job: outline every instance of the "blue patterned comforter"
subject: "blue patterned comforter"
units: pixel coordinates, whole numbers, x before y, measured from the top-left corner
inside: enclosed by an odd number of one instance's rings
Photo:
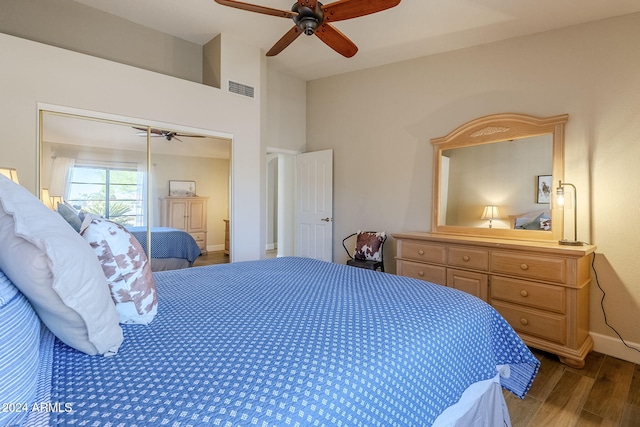
[[[530,386],[540,364],[501,316],[491,306],[465,293],[413,279],[304,258],[279,258],[271,260],[244,262],[155,273],[159,298],[158,317],[149,325],[123,325],[125,340],[116,357],[87,356],[56,340],[53,355],[51,402],[70,403],[73,411],[51,413],[51,425],[132,426],[167,425],[262,426],[429,426],[445,408],[456,402],[471,383],[496,377],[496,365],[509,365],[510,376],[501,380],[503,386],[522,397]]]
[[[191,265],[197,257],[201,255],[201,251],[196,242],[191,235],[184,231],[178,229],[166,227],[152,227],[151,230],[151,254],[153,258],[178,258],[187,259]],[[136,238],[140,243],[144,251],[147,252],[147,228],[144,226],[132,226],[127,228]]]

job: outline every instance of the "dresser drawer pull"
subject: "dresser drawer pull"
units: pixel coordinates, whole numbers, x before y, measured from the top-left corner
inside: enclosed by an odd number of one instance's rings
[[[523,297],[528,297],[528,292],[526,290],[522,290],[521,292],[520,290],[520,295]]]
[[[470,257],[466,255],[462,257],[463,261],[468,262],[470,259]]]
[[[425,275],[424,271],[419,271],[418,274],[421,278],[422,277]]]
[[[527,264],[523,263],[520,266],[521,270],[526,270],[524,271],[528,270],[529,266]]]
[[[522,325],[528,325],[529,322],[528,321],[526,318],[521,318],[520,321]]]
[[[419,250],[418,253],[420,255],[424,255],[424,250]]]

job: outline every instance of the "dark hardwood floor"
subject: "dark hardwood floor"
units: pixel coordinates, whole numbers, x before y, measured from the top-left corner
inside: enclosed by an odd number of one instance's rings
[[[217,264],[230,263],[230,257],[223,252],[225,251],[210,251],[206,255],[202,255],[196,259],[193,266],[199,266]],[[273,250],[266,251],[266,258],[272,258],[276,257],[277,251]]]
[[[202,255],[195,260],[193,266],[200,266],[216,264],[230,263],[229,256],[224,253],[224,251],[216,251],[214,252],[209,252],[205,255]]]
[[[640,427],[640,366],[636,364],[599,353],[593,352],[587,356],[585,369],[575,369],[561,363],[556,356],[535,350],[532,350],[541,362],[541,368],[527,396],[522,401],[509,392],[504,391],[512,422],[513,427],[564,427],[575,426],[580,427],[603,426],[628,427]]]

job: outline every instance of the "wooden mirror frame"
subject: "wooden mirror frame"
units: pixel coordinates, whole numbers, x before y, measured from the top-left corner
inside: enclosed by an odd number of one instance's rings
[[[548,134],[552,135],[552,180],[554,184],[564,179],[564,126],[568,119],[568,114],[544,118],[514,113],[502,113],[478,118],[461,125],[445,136],[431,139],[433,147],[433,173],[432,214],[431,221],[433,233],[442,233],[489,237],[507,238],[521,240],[559,240],[563,238],[563,212],[557,209],[551,209],[552,227],[551,231],[535,230],[520,230],[500,228],[483,228],[447,225],[439,223],[441,209],[440,200],[442,158],[442,154],[444,150],[494,143]]]

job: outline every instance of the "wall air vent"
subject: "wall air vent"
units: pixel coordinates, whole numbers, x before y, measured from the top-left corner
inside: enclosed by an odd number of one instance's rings
[[[236,82],[232,81],[228,81],[228,90],[229,92],[248,97],[253,98],[255,97],[255,88],[251,86]]]

